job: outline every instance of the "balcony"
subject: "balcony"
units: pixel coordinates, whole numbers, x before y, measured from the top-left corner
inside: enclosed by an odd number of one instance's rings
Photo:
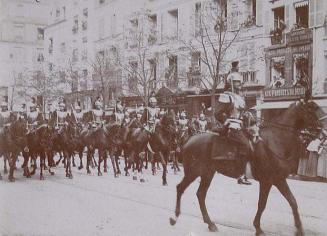
[[[282,30],[278,28],[274,30],[271,30],[270,32],[271,40],[271,44],[273,45],[284,44],[285,42],[285,35],[283,31],[284,30]]]

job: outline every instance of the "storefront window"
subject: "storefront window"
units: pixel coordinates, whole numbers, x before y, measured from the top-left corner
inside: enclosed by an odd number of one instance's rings
[[[309,75],[308,77],[309,72],[309,68],[308,53],[302,53],[300,54],[294,54],[293,57],[293,86],[300,85],[304,87],[308,86],[309,82]]]
[[[269,87],[274,88],[279,88],[284,86],[285,84],[285,57],[276,57],[271,59],[271,74],[270,83]]]

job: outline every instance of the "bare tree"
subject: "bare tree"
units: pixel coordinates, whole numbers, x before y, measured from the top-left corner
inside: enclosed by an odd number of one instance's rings
[[[129,57],[124,59],[124,61],[119,61],[120,66],[124,72],[125,76],[124,80],[128,88],[128,92],[134,95],[141,97],[144,104],[147,106],[149,97],[156,89],[158,81],[156,78],[156,68],[158,63],[156,55],[151,55],[146,41],[149,40],[149,44],[152,39],[150,35],[147,39],[146,34],[145,25],[139,26],[138,22],[136,23],[134,22],[139,20],[135,20],[130,23],[137,25],[134,29],[130,29],[129,36],[127,39],[130,44],[129,46],[133,51]],[[143,16],[141,13],[139,16]]]
[[[224,79],[223,73],[227,72],[223,70],[226,63],[226,55],[228,51],[236,41],[243,24],[235,23],[233,20],[234,15],[231,14],[227,15],[227,0],[214,0],[216,1],[211,1],[199,3],[201,5],[196,5],[195,22],[195,40],[192,42],[183,42],[190,51],[192,53],[199,53],[199,59],[204,65],[205,71],[201,72],[200,81],[205,88],[210,91],[212,108],[215,109],[216,102],[215,95],[218,87]]]
[[[95,86],[98,90],[98,92],[102,95],[104,107],[108,106],[109,95],[109,91],[118,89],[120,87],[118,81],[118,76],[120,68],[119,68],[117,64],[117,60],[118,54],[116,55],[110,55],[104,51],[100,51],[102,52],[97,53],[94,60],[93,60],[89,62],[93,70],[93,81]]]

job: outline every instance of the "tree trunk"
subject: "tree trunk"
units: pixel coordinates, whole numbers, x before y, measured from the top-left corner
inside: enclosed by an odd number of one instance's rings
[[[216,101],[215,90],[212,90],[210,94],[211,96],[211,103],[212,113],[213,111],[213,114],[216,109]]]

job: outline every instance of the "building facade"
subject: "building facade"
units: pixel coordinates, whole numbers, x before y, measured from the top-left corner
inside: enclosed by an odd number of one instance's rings
[[[44,1],[38,3],[32,0],[14,0],[10,1],[2,0],[0,2],[0,85],[8,89],[7,94],[9,98],[9,102],[11,107],[16,103],[22,102],[23,98],[17,95],[16,92],[17,82],[23,77],[28,77],[41,66],[44,60],[44,28],[47,24],[48,16],[47,18],[48,4]]]

